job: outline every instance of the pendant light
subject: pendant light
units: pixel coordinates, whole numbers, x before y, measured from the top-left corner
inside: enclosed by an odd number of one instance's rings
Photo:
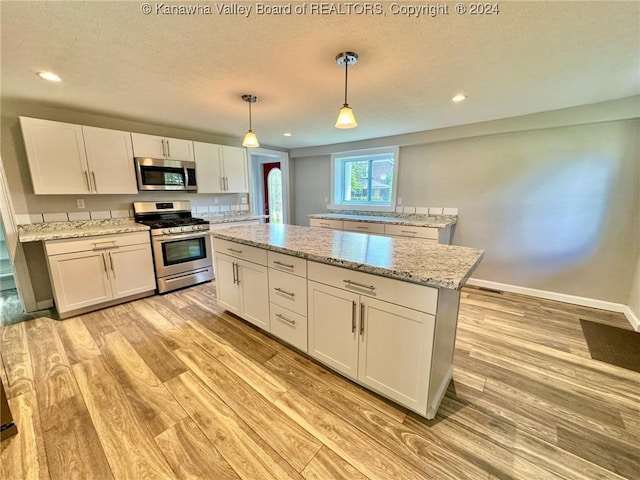
[[[259,100],[255,95],[246,94],[241,97],[243,101],[247,102],[249,105],[249,129],[245,135],[242,144],[244,147],[251,148],[260,147],[256,136],[252,130],[251,104],[255,103]]]
[[[336,61],[338,65],[345,67],[345,95],[343,107],[340,109],[337,121],[336,122],[335,127],[345,129],[357,127],[357,123],[353,114],[351,107],[349,107],[347,99],[348,71],[348,67],[355,64],[358,59],[358,55],[353,52],[341,52],[336,57]]]

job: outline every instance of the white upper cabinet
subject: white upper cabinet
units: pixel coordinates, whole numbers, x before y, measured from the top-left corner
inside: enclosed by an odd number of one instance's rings
[[[244,148],[211,144],[193,141],[196,164],[196,170],[198,189],[198,193],[248,193],[248,180],[246,152]]]
[[[196,177],[198,188],[198,193],[225,193],[224,176],[222,171],[221,152],[221,145],[198,142],[193,142],[196,165]]]
[[[129,132],[118,131],[25,117],[20,117],[25,144],[35,194],[108,194],[137,193],[131,141]]]
[[[86,155],[83,140],[82,127],[78,125],[24,117],[20,117],[20,121],[35,194],[84,194],[91,193],[91,189]]]
[[[131,133],[134,155],[136,157],[146,157],[151,158],[190,161],[194,161],[193,146],[193,142],[189,140],[171,138],[137,133]]]
[[[92,127],[82,126],[86,154],[94,193],[107,194],[121,194],[138,193],[133,162],[133,154],[131,138],[128,132]]]
[[[224,176],[226,177],[226,191],[233,193],[248,193],[247,159],[246,152],[244,148],[228,146],[221,146],[222,151],[221,156],[223,163]]]

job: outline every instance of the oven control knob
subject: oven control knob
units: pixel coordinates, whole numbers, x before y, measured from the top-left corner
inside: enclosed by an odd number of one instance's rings
[[[170,234],[171,233],[171,229],[170,228],[166,228],[162,230],[162,233],[166,234]]]

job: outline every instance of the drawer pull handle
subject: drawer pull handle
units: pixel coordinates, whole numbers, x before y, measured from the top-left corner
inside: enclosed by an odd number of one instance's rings
[[[373,292],[374,291],[376,287],[372,285],[366,285],[351,281],[352,280],[343,280],[344,283],[349,287],[358,287],[362,288],[367,289]]]
[[[242,254],[242,250],[238,250],[231,248],[227,248],[227,250],[237,254]]]
[[[116,241],[109,241],[107,242],[101,242],[93,243],[94,247],[93,246],[93,250],[102,250],[118,248],[117,244],[116,246]]]
[[[292,325],[294,325],[296,324],[295,320],[292,320],[288,319],[282,315],[278,313],[276,313],[275,316],[288,323]]]
[[[282,289],[278,287],[274,287],[274,290],[280,293],[284,294],[293,298],[295,297],[295,293],[289,292]]]
[[[277,265],[293,269],[294,267],[294,265],[292,264],[288,264],[278,261],[279,260],[274,260],[273,263]]]
[[[356,226],[357,229],[362,229],[367,230],[370,228],[366,226]]]
[[[329,223],[325,223],[321,222],[318,224],[322,226],[327,226],[327,227],[331,225]]]
[[[401,230],[402,233],[415,234],[419,233],[416,231]]]

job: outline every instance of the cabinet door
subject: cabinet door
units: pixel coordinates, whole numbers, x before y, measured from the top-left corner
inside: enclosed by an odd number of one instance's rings
[[[166,158],[174,160],[179,160],[194,161],[193,146],[193,142],[189,140],[169,138],[165,138]]]
[[[221,149],[220,145],[198,142],[194,142],[194,151],[196,166],[196,176],[198,189],[198,193],[220,193],[224,192],[223,175],[221,167]]]
[[[311,356],[353,379],[357,379],[358,351],[358,343],[359,339],[358,330],[357,306],[359,305],[359,295],[315,282],[308,281],[308,335],[309,339],[308,352]]]
[[[26,151],[35,194],[84,194],[91,193],[86,157],[82,134],[82,127],[78,125],[24,117],[19,117],[24,138]]]
[[[138,193],[133,161],[133,152],[131,138],[131,134],[127,132],[93,127],[82,126],[84,142],[91,179],[95,193],[104,194],[117,194]]]
[[[136,157],[144,157],[162,159],[166,157],[166,148],[163,137],[137,133],[131,133],[132,145],[135,158]]]
[[[218,303],[227,310],[237,315],[241,316],[241,309],[240,288],[235,281],[236,277],[235,263],[236,259],[216,252],[215,257],[216,286]]]
[[[156,286],[152,255],[150,244],[139,244],[105,251],[105,255],[107,255],[112,285],[113,298],[119,298],[155,290]]]
[[[246,150],[243,148],[227,146],[221,146],[221,151],[223,163],[224,176],[226,177],[226,191],[233,193],[244,193],[248,192],[248,184],[247,163]]]
[[[269,302],[268,279],[268,269],[264,266],[240,260],[236,260],[238,277],[241,291],[241,314],[242,318],[269,332]]]
[[[358,370],[358,381],[376,391],[415,411],[424,413],[426,410],[435,320],[434,316],[378,300],[362,296],[359,311],[361,319]]]
[[[86,307],[108,301],[112,298],[110,282],[108,275],[107,259],[103,251],[86,251],[50,256],[48,259],[57,310],[61,313]]]

